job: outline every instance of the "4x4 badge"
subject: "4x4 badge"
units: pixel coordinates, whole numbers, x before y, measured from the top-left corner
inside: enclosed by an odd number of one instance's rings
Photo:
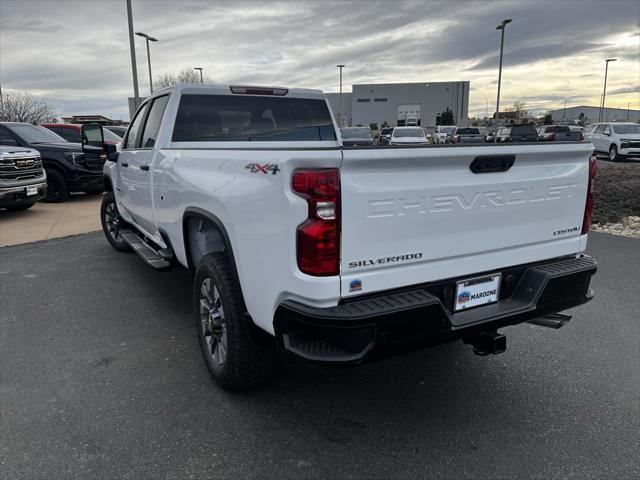
[[[270,172],[275,176],[280,170],[278,164],[264,164],[250,163],[244,167],[252,172],[250,173],[262,173],[267,174]]]

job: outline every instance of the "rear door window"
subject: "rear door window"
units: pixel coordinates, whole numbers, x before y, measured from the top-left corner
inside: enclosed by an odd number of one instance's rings
[[[326,101],[319,99],[289,98],[273,96],[208,95],[196,94],[188,94],[181,97],[173,133],[173,141],[179,142],[236,141],[336,141],[336,135]]]
[[[168,94],[155,99],[151,107],[144,129],[140,146],[142,148],[153,148],[157,138],[164,113],[169,98]]]
[[[141,126],[146,115],[148,104],[144,104],[138,111],[128,131],[124,144],[124,149],[133,149],[138,147],[140,143],[139,141],[141,134],[142,130]]]

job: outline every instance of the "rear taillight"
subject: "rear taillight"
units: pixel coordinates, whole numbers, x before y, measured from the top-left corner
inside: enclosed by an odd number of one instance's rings
[[[587,234],[590,228],[593,209],[593,185],[597,170],[597,161],[595,156],[591,157],[589,167],[589,174],[587,192],[586,202],[584,214],[581,234]]]
[[[579,137],[578,135],[579,141],[583,141],[584,139],[584,134],[581,132],[579,132]]]
[[[552,141],[556,141],[556,135],[554,132],[552,135],[551,133],[550,140]]]
[[[338,169],[306,169],[294,171],[292,179],[292,191],[306,199],[308,206],[308,219],[297,228],[297,260],[298,268],[304,273],[315,276],[330,276],[339,274],[340,246],[340,181]]]

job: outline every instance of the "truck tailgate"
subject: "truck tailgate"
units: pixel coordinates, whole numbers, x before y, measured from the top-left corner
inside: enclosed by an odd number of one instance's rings
[[[341,251],[341,293],[343,297],[485,272],[504,267],[573,254],[584,249],[585,241],[581,231],[587,191],[589,162],[593,146],[588,143],[564,144],[441,146],[419,148],[390,148],[344,149],[341,171],[342,220]]]

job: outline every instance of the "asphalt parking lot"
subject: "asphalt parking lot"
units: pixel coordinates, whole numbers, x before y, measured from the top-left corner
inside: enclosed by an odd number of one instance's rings
[[[228,394],[211,383],[197,347],[191,316],[189,275],[183,269],[161,274],[150,270],[135,255],[113,252],[101,235],[96,233],[0,249],[1,343],[1,477],[9,479],[110,478],[639,478],[640,390],[638,268],[640,264],[640,240],[592,233],[589,250],[602,264],[593,284],[597,299],[574,311],[574,320],[558,332],[527,324],[506,329],[509,350],[499,357],[477,357],[459,342],[355,368],[323,368],[290,360],[272,384],[246,394]]]

